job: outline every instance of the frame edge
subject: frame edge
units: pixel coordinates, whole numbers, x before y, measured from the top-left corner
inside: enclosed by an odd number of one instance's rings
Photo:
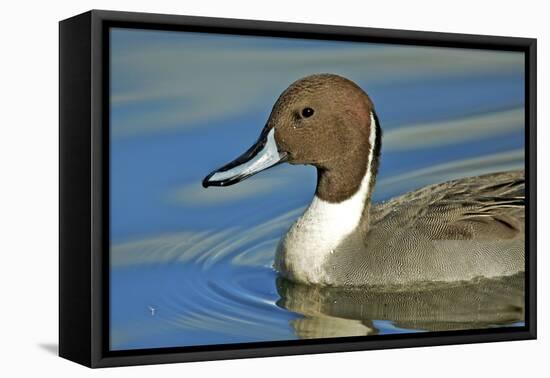
[[[90,201],[91,197],[90,182],[90,102],[91,70],[90,64],[91,52],[90,26],[91,11],[59,22],[59,356],[86,366],[91,366],[90,347],[92,341],[91,328],[91,285],[92,275],[90,259],[90,220],[91,212]]]
[[[529,154],[526,158],[528,177],[528,183],[529,213],[528,220],[529,224],[527,228],[529,230],[528,241],[528,255],[527,268],[529,273],[527,282],[528,292],[526,307],[529,311],[527,320],[529,329],[530,338],[537,339],[537,163],[536,165],[537,157],[537,39],[530,39],[526,41],[526,72],[525,79],[528,84],[526,103],[526,116],[527,149]]]

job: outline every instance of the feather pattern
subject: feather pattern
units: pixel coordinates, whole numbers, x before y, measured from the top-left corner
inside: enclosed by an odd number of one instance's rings
[[[428,281],[452,281],[470,279],[480,276],[491,277],[514,274],[524,269],[524,231],[525,181],[523,171],[511,171],[455,180],[433,185],[408,193],[384,203],[372,205],[368,223],[363,226],[365,232],[352,235],[339,246],[326,264],[327,276],[332,278],[328,284],[339,285],[389,284]]]

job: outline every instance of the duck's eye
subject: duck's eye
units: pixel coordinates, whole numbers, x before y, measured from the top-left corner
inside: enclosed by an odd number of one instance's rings
[[[301,114],[303,118],[307,118],[311,117],[314,113],[314,110],[312,108],[308,107],[307,107],[302,110]]]

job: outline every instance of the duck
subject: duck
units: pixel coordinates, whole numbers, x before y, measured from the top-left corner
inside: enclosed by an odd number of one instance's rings
[[[233,185],[278,164],[311,165],[317,170],[317,182],[312,201],[280,240],[275,252],[274,267],[281,276],[293,282],[310,285],[344,287],[417,284],[423,282],[450,282],[509,276],[524,271],[525,259],[525,185],[524,172],[520,170],[491,173],[433,184],[398,196],[382,203],[372,204],[372,197],[381,158],[382,129],[372,100],[362,88],[351,80],[336,74],[323,73],[310,75],[293,82],[277,99],[257,141],[239,157],[208,174],[202,181],[203,187]]]

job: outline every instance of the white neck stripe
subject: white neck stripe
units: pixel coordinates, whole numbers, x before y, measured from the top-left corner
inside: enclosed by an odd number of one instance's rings
[[[299,280],[314,283],[327,283],[328,277],[324,276],[323,265],[329,255],[337,252],[336,248],[344,239],[359,227],[363,214],[370,188],[376,138],[376,122],[373,112],[370,116],[371,121],[369,138],[370,148],[367,163],[366,173],[362,179],[358,191],[349,198],[339,203],[331,203],[315,196],[303,215],[297,220],[283,239],[280,247],[284,251],[283,256],[277,256],[284,259],[284,264],[290,271],[289,273]]]

